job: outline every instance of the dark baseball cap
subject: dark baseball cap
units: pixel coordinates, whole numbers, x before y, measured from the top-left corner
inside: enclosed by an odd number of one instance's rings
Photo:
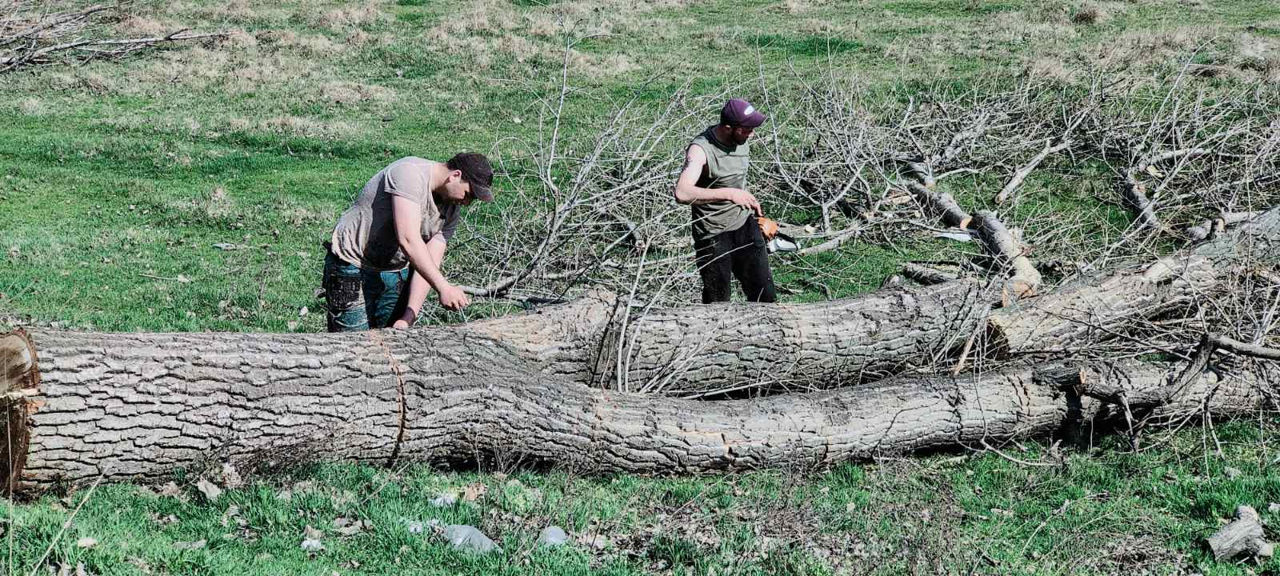
[[[720,116],[720,123],[727,126],[752,128],[759,127],[767,118],[746,100],[734,98],[727,101],[721,111]]]
[[[459,153],[448,161],[447,165],[450,170],[460,170],[463,180],[470,184],[471,192],[477,199],[487,202],[493,201],[492,189],[493,172],[490,162],[483,154],[475,153]]]

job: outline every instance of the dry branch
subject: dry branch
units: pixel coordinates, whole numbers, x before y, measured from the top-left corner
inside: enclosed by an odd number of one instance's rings
[[[1002,204],[1009,200],[1027,178],[1048,156],[1071,147],[1073,142],[1067,140],[1054,144],[1052,140],[1047,140],[1044,149],[1014,173],[995,198],[995,203]]]
[[[23,68],[52,62],[56,57],[66,53],[75,53],[84,60],[120,57],[147,48],[163,44],[226,37],[226,33],[187,34],[187,29],[181,29],[163,36],[135,38],[86,38],[81,34],[85,28],[94,24],[93,20],[105,13],[120,11],[122,7],[96,5],[75,12],[67,13],[41,14],[30,27],[14,30],[0,30],[0,66],[0,73],[9,72]]]
[[[976,234],[988,253],[995,257],[997,270],[1009,270],[1006,297],[1002,299],[1006,304],[1009,300],[1029,297],[1034,295],[1042,280],[1041,275],[1026,255],[1027,250],[1010,232],[999,219],[995,213],[990,211],[980,211],[977,215],[975,229]]]
[[[949,193],[940,191],[912,182],[907,185],[909,190],[928,214],[943,221],[946,225],[959,228],[968,228],[973,218],[969,213],[962,208]]]

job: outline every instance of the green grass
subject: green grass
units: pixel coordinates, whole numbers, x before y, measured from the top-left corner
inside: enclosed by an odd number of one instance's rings
[[[1069,22],[1079,2],[712,2],[678,3],[394,0],[364,11],[343,3],[315,0],[268,3],[167,2],[135,2],[136,15],[166,24],[243,31],[239,40],[156,51],[117,62],[43,68],[4,76],[0,86],[0,325],[46,324],[117,331],[321,331],[320,245],[357,188],[378,168],[406,153],[442,160],[462,148],[491,152],[512,168],[499,185],[532,188],[526,142],[537,138],[540,101],[557,90],[564,33],[588,36],[572,65],[566,141],[584,142],[619,103],[634,96],[642,111],[658,111],[681,86],[698,98],[731,86],[749,97],[759,97],[762,78],[784,109],[786,92],[824,73],[856,78],[872,98],[901,104],[931,90],[986,91],[994,75],[1011,83],[1037,58],[1058,61],[1070,71],[1086,71],[1098,54],[1138,45],[1133,35],[1188,35],[1184,49],[1205,43],[1213,61],[1230,61],[1241,34],[1277,37],[1280,7],[1254,1],[1103,3],[1110,18],[1092,26]],[[853,464],[822,472],[778,471],[692,478],[582,477],[567,472],[495,474],[329,465],[261,478],[208,504],[184,482],[182,498],[159,496],[122,484],[7,507],[1,573],[27,573],[50,544],[52,563],[84,563],[93,574],[556,574],[1113,573],[1122,572],[1244,574],[1247,567],[1210,561],[1202,541],[1240,503],[1265,511],[1280,495],[1271,446],[1280,424],[1220,426],[1224,455],[1205,448],[1201,429],[1185,430],[1162,448],[1133,454],[1107,441],[1096,451],[1070,452],[1064,467],[1023,467],[990,453]],[[829,254],[773,260],[784,302],[851,296],[875,288],[905,260],[955,258],[970,250],[907,227],[860,238]],[[1062,242],[1103,242],[1128,226],[1126,215],[1105,199],[1111,174],[1054,160],[1028,180],[1011,220],[1033,234],[1065,215],[1085,225]],[[504,554],[480,558],[454,552],[439,537],[407,533],[403,519],[474,523],[501,543]],[[486,262],[482,242],[499,207],[472,207],[449,261]],[[987,207],[1000,174],[949,177],[942,185],[968,206]],[[532,546],[539,529],[550,523],[609,540],[601,550],[581,544],[554,551]],[[489,486],[484,499],[442,510],[428,505],[438,493],[475,482]],[[1173,48],[1141,49],[1124,65],[1143,76],[1177,56]],[[331,530],[336,517],[365,519],[374,530],[344,538]],[[298,548],[307,525],[324,531],[325,551],[310,555]],[[1035,443],[1007,450],[1020,459],[1038,460],[1047,448]],[[510,312],[507,302],[480,302],[470,317]],[[457,266],[447,272],[461,283],[479,283],[480,271]],[[313,483],[286,501],[276,495],[299,480]],[[430,322],[458,321],[456,314],[429,309]],[[204,539],[206,548],[180,551],[172,544]],[[86,495],[65,536],[54,536]],[[77,548],[81,536],[99,540],[93,548]],[[767,209],[777,191],[762,189]],[[1275,560],[1255,571],[1280,569]]]
[[[1092,452],[1069,454],[1060,465],[1030,468],[988,452],[845,465],[820,473],[773,471],[685,478],[575,475],[567,472],[440,472],[423,466],[388,470],[352,465],[315,465],[284,476],[261,476],[211,502],[188,485],[170,496],[124,484],[49,496],[6,512],[15,568],[26,571],[52,542],[52,563],[84,564],[94,574],[180,573],[185,574],[379,574],[393,572],[432,574],[643,574],[805,574],[922,572],[1028,574],[1105,574],[1131,570],[1157,574],[1242,574],[1247,566],[1213,562],[1202,542],[1241,504],[1253,505],[1269,523],[1280,519],[1267,506],[1280,498],[1273,450],[1280,422],[1231,423],[1215,429],[1223,454],[1205,454],[1201,429],[1147,438],[1156,448],[1134,454],[1109,441]],[[499,543],[503,552],[485,557],[455,550],[429,528],[422,534],[410,533],[409,522],[475,525]],[[475,485],[487,487],[482,497],[441,509],[428,504],[439,494]],[[537,533],[549,524],[564,527],[575,541],[559,550],[536,546]],[[1046,458],[1044,446],[1006,447],[1011,456],[1031,462]],[[321,530],[324,551],[308,552],[299,548],[307,527]],[[334,530],[336,519],[362,520],[371,528],[347,537]],[[204,548],[183,551],[176,545],[205,540]],[[1272,560],[1254,570],[1280,570],[1280,561]],[[95,538],[93,548],[77,547],[78,539]],[[66,534],[54,539],[66,520],[73,519]]]
[[[0,91],[0,200],[7,208],[0,215],[0,311],[12,319],[114,330],[320,330],[320,317],[298,312],[318,309],[319,243],[356,188],[377,168],[406,153],[442,159],[461,149],[493,151],[513,166],[523,166],[516,141],[534,137],[540,98],[556,89],[563,33],[587,36],[570,76],[575,88],[565,129],[569,143],[587,137],[618,101],[637,94],[640,107],[658,108],[685,82],[695,96],[739,84],[750,97],[758,75],[785,96],[791,76],[831,71],[862,78],[869,93],[902,102],[922,89],[986,89],[988,77],[1020,69],[1032,57],[1058,57],[1062,42],[1008,32],[1022,26],[1049,26],[1085,53],[1120,30],[1161,32],[1179,24],[1151,7],[1107,5],[1111,19],[1093,27],[1069,23],[1073,3],[880,2],[853,6],[710,2],[688,6],[493,2],[473,5],[401,0],[380,9],[361,10],[333,2],[301,0],[270,6],[219,9],[216,4],[142,3],[141,16],[198,27],[242,29],[249,40],[161,52],[128,60],[10,74]],[[919,257],[919,250],[857,240],[830,257],[845,274],[820,280],[825,287],[791,285],[789,298],[800,301],[854,294],[874,287],[904,259]],[[1068,207],[1119,226],[1123,214],[1075,185],[1080,175],[1067,170],[1032,177],[1020,208],[1033,216]],[[1185,11],[1185,21],[1217,25],[1204,33],[1225,37],[1243,32],[1242,14],[1265,26],[1277,11],[1254,3],[1221,2]],[[999,176],[954,183],[957,195],[981,199]],[[807,277],[813,262],[777,259],[779,278]],[[481,262],[484,256],[464,240],[479,228],[466,230],[455,251],[463,262]],[[474,270],[451,271],[461,282],[480,282]],[[245,250],[222,253],[211,246],[222,243],[245,244]]]

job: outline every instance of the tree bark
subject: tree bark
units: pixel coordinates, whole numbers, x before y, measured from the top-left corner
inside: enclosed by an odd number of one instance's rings
[[[1064,382],[1076,377],[1122,390],[1131,410],[1136,398],[1152,398],[1151,414],[1209,410],[1229,414],[1258,407],[1268,398],[1276,367],[1226,377],[1211,371],[1170,393],[1168,366],[1135,364],[1036,371],[1022,366],[976,376],[903,376],[831,391],[712,402],[631,394],[635,390],[702,396],[764,381],[796,389],[857,382],[938,356],[985,328],[1009,355],[1047,350],[1067,351],[1111,335],[1132,318],[1148,317],[1221,290],[1240,267],[1275,263],[1280,256],[1280,210],[1272,210],[1227,236],[1147,266],[1076,284],[995,312],[982,324],[990,294],[976,281],[964,279],[929,287],[893,288],[850,300],[804,305],[712,306],[678,310],[631,310],[601,293],[565,308],[459,326],[346,334],[117,334],[50,332],[0,335],[0,397],[6,416],[5,483],[44,487],[63,481],[148,479],[213,459],[258,465],[301,459],[396,460],[465,460],[504,455],[605,470],[682,472],[838,461],[1050,432],[1085,413],[1090,401],[1108,403]]]
[[[1124,331],[1132,320],[1156,317],[1198,301],[1209,301],[1230,286],[1243,268],[1256,265],[1274,265],[1280,261],[1280,209],[1272,209],[1230,234],[1188,250],[1184,250],[1145,266],[1124,268],[1100,277],[1086,278],[1040,297],[1023,300],[992,313],[988,324],[995,348],[1007,356],[1030,352],[1068,352]]]
[[[980,329],[992,296],[978,280],[964,280],[936,286],[907,286],[884,289],[859,298],[810,304],[756,305],[729,304],[681,309],[638,310],[624,316],[632,319],[625,325],[613,322],[595,361],[594,382],[620,390],[683,397],[706,397],[749,388],[753,390],[803,390],[835,387],[882,378],[943,355]]]
[[[39,361],[5,379],[6,393],[35,382],[37,396],[7,395],[8,408],[27,415],[21,431],[30,437],[24,465],[10,452],[8,485],[34,491],[62,483],[156,479],[181,469],[228,461],[248,469],[314,460],[459,462],[498,458],[565,465],[597,472],[681,473],[796,465],[806,466],[1052,433],[1070,420],[1097,413],[1097,400],[1073,394],[1088,379],[1137,397],[1165,387],[1173,371],[1167,366],[1131,363],[1078,369],[1015,367],[992,373],[960,376],[903,376],[864,386],[829,391],[716,402],[651,397],[599,389],[538,374],[540,368],[506,343],[449,326],[409,332],[381,331],[351,334],[123,334],[35,332],[31,339]],[[1268,398],[1273,372],[1199,376],[1151,413],[1201,410],[1229,414],[1256,409]]]

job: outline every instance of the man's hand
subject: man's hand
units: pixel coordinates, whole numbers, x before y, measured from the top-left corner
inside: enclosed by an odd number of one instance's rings
[[[758,200],[751,194],[742,189],[730,188],[726,188],[721,191],[726,194],[728,200],[736,204],[750,208],[757,216],[763,216],[762,208]]]
[[[406,330],[416,322],[417,315],[417,311],[410,307],[405,310],[400,317],[393,322],[390,327],[393,329],[402,330]]]
[[[440,304],[446,308],[452,310],[460,310],[466,307],[470,302],[468,297],[463,290],[450,284],[446,284],[438,290]]]

